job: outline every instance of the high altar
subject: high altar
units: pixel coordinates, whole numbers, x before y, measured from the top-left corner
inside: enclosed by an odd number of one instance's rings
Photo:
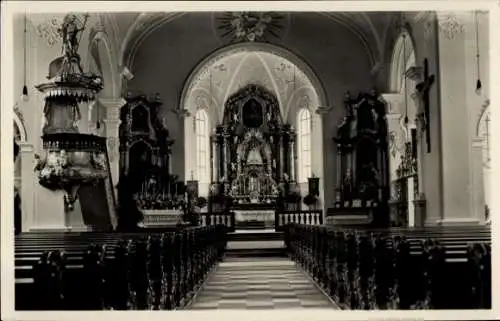
[[[231,96],[225,103],[223,123],[215,128],[211,141],[212,152],[211,157],[212,166],[209,205],[210,210],[230,210],[235,212],[237,224],[242,225],[246,222],[262,222],[267,226],[274,224],[274,218],[275,210],[285,206],[284,201],[286,195],[296,187],[295,178],[296,161],[295,152],[295,133],[291,126],[282,122],[279,106],[275,96],[259,85],[250,84]]]
[[[387,127],[385,111],[385,104],[379,97],[374,89],[368,93],[361,93],[355,98],[346,92],[345,101],[346,115],[338,128],[337,134],[334,140],[336,145],[337,155],[335,206],[329,210],[329,216],[335,225],[347,225],[364,224],[387,225],[389,216],[387,203],[389,195]]]

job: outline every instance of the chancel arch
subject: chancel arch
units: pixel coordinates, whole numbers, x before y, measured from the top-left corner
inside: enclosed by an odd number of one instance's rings
[[[209,104],[214,104],[213,108],[217,109],[217,123],[221,123],[223,116],[223,106],[227,98],[246,85],[252,83],[262,85],[275,94],[280,105],[280,110],[283,118],[288,113],[289,107],[297,92],[307,89],[311,92],[310,96],[315,98],[316,106],[328,106],[329,102],[323,85],[313,69],[302,59],[289,50],[274,44],[266,43],[240,43],[230,45],[220,49],[207,56],[195,67],[186,80],[179,100],[179,109],[185,109],[193,115],[197,107],[193,96],[200,96],[200,89],[206,95],[212,97]]]
[[[320,113],[316,113],[317,107],[329,105],[321,83],[311,68],[301,59],[288,50],[275,45],[264,43],[245,43],[230,45],[214,52],[201,61],[193,70],[185,82],[181,95],[179,109],[188,117],[184,117],[185,161],[185,178],[197,177],[193,171],[198,171],[196,143],[199,139],[196,129],[198,110],[203,109],[209,118],[209,132],[214,134],[218,127],[233,122],[239,122],[240,126],[234,130],[239,136],[244,128],[262,128],[266,117],[266,108],[272,105],[272,117],[282,126],[287,126],[294,134],[293,142],[294,156],[297,162],[301,156],[295,131],[298,126],[297,116],[301,108],[307,108],[309,112],[310,131],[306,135],[318,144],[303,144],[305,156],[301,158],[307,165],[305,170],[297,164],[293,165],[293,180],[298,180],[299,171],[303,174],[300,182],[303,194],[307,194],[307,178],[313,175],[323,178],[323,144],[322,119]],[[220,161],[221,155],[215,155],[212,147],[209,159],[213,162]],[[240,113],[233,113],[234,101],[238,101]],[[217,172],[210,173],[213,179],[224,172],[222,168]],[[200,180],[200,193],[207,191]],[[260,155],[264,163],[266,159],[265,155],[256,154],[250,153],[255,156]],[[231,117],[242,117],[235,120]],[[316,169],[313,174],[312,168]]]

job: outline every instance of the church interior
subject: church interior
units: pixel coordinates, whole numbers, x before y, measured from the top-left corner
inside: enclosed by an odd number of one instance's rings
[[[490,206],[491,149],[489,13],[485,11],[443,12],[426,11],[394,12],[110,12],[82,14],[19,14],[14,17],[14,77],[13,81],[14,171],[15,304],[17,310],[146,310],[323,308],[333,310],[444,309],[491,309],[491,225]]]

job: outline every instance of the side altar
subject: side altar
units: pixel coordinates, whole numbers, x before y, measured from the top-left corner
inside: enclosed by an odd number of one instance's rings
[[[336,183],[334,207],[329,209],[327,223],[335,225],[387,225],[389,220],[388,199],[389,193],[388,139],[385,104],[374,89],[368,93],[360,93],[355,99],[347,92],[344,101],[346,114],[338,128],[337,134],[334,138],[337,152]]]
[[[295,180],[296,163],[295,150],[295,133],[289,124],[283,123],[277,99],[274,95],[259,85],[250,84],[228,98],[225,104],[223,122],[216,127],[211,138],[212,153],[211,154],[212,169],[211,177],[212,181],[209,193],[209,211],[231,211],[235,212],[237,226],[243,227],[248,224],[258,225],[262,227],[274,225],[274,215],[276,210],[298,206],[298,200],[287,196],[298,192]]]
[[[120,110],[121,123],[119,129],[120,147],[120,180],[119,184],[120,216],[124,225],[137,223],[146,227],[153,226],[175,225],[182,220],[185,203],[185,185],[176,175],[172,175],[171,162],[171,146],[175,143],[159,116],[159,109],[162,103],[158,95],[145,95],[141,93],[134,94],[129,93],[126,98],[126,103]]]

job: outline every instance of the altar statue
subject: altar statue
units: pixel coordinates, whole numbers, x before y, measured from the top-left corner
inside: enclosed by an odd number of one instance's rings
[[[257,191],[257,185],[256,178],[252,176],[250,176],[249,181],[249,193],[253,193],[253,192]]]

